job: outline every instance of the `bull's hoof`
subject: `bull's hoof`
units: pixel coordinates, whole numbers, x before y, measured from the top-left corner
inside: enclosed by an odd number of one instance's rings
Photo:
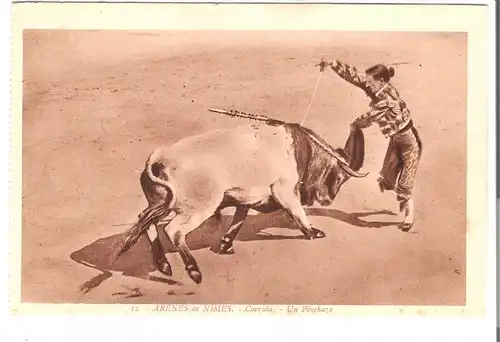
[[[190,265],[186,267],[186,270],[189,276],[196,284],[200,284],[202,281],[202,275],[200,271],[196,265]]]
[[[219,249],[218,254],[225,255],[231,255],[235,253],[234,247],[232,245],[228,247],[227,248],[222,246],[219,247]]]
[[[210,251],[217,254],[223,255],[227,255],[234,254],[234,248],[231,244],[231,246],[226,246],[226,245],[221,243],[218,247],[212,246],[211,248],[210,246]]]
[[[234,254],[234,248],[231,240],[229,236],[225,236],[221,238],[219,245],[219,254]]]
[[[157,267],[159,271],[165,275],[170,276],[172,276],[172,269],[170,264],[166,260],[162,260],[157,262]]]
[[[312,239],[323,238],[327,235],[322,231],[320,230],[315,228],[311,228],[312,233],[309,237],[309,239]]]
[[[219,253],[222,254],[233,254],[235,253],[233,245],[229,243],[225,242],[221,242],[219,246]]]

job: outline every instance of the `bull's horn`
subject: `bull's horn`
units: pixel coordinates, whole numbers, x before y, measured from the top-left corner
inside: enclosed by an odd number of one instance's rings
[[[366,177],[369,173],[369,172],[364,173],[360,173],[351,169],[350,167],[341,162],[342,163],[339,163],[341,168],[348,174],[351,176],[358,178],[362,178]]]

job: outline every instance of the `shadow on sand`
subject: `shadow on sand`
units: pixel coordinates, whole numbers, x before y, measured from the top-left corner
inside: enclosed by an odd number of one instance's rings
[[[124,275],[171,285],[183,285],[181,282],[164,277],[153,276],[148,273],[156,271],[147,237],[142,236],[132,248],[115,260],[115,253],[121,246],[125,237],[126,232],[99,239],[77,251],[71,253],[71,259],[80,264],[99,270],[101,273],[81,285],[80,290],[86,293],[98,286],[113,275],[111,271],[120,272]],[[266,214],[250,215],[245,219],[244,224],[236,239],[238,241],[277,240],[292,239],[304,239],[302,233],[297,229],[284,212],[278,211],[273,213]],[[222,219],[222,225],[218,224],[214,218],[210,218],[201,226],[186,237],[187,243],[191,251],[207,248],[217,248],[220,239],[227,230],[232,219],[231,215],[224,215]],[[366,221],[361,218],[373,215],[397,215],[393,212],[384,210],[359,213],[348,213],[338,210],[326,208],[306,208],[307,216],[316,216],[329,217],[349,224],[356,227],[367,228],[379,228],[397,225],[397,222]],[[296,235],[272,235],[261,231],[269,227],[284,228],[297,231]],[[175,248],[161,233],[160,238],[167,253],[177,252]],[[323,230],[328,234],[326,227],[317,227]],[[173,289],[168,294],[177,294]],[[189,295],[194,293],[183,293]]]

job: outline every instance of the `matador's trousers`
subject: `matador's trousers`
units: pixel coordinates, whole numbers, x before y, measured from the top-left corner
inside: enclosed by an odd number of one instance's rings
[[[422,142],[416,129],[412,125],[411,128],[405,130],[397,133],[391,137],[385,157],[383,166],[378,181],[381,187],[386,190],[395,190],[397,195],[397,200],[402,204],[411,199],[413,187],[418,165],[422,154]]]

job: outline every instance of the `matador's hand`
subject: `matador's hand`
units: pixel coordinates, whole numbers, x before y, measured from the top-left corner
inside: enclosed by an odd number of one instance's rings
[[[323,72],[325,68],[332,65],[332,62],[328,62],[328,61],[322,59],[320,63],[315,66],[317,66],[321,67],[320,68],[320,72]]]
[[[350,126],[350,131],[352,132],[358,129],[363,129],[369,127],[370,125],[368,121],[360,119],[357,119],[353,121]]]

